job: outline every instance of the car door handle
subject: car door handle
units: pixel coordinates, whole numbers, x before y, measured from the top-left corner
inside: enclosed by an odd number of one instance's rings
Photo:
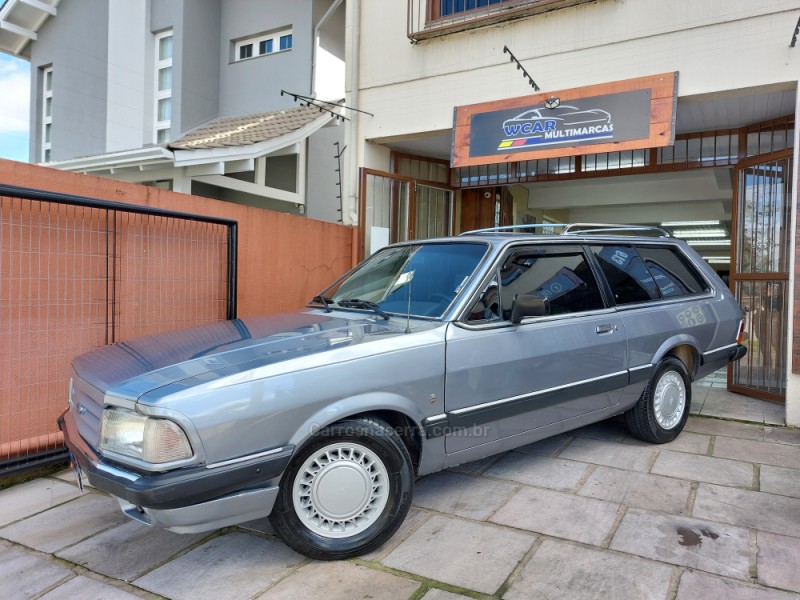
[[[617,325],[605,324],[607,325],[600,325],[596,327],[596,333],[599,335],[611,333],[617,330]]]

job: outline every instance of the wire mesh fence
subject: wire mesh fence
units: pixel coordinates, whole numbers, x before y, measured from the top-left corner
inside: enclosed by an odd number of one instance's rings
[[[66,407],[70,360],[79,354],[99,346],[144,335],[235,317],[236,222],[90,200],[0,186],[0,476],[63,458],[65,450],[55,420]]]

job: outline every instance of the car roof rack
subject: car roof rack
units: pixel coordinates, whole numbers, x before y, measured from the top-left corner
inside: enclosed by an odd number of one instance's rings
[[[560,235],[596,234],[594,233],[654,232],[658,233],[660,237],[671,237],[670,233],[663,228],[652,226],[645,226],[618,224],[580,223],[575,223],[566,226]]]
[[[559,227],[563,228],[559,235],[585,235],[611,233],[629,233],[652,232],[658,233],[658,237],[671,237],[670,233],[660,227],[617,224],[583,223],[566,224],[562,223],[542,223],[540,224],[530,224],[502,226],[473,230],[460,233],[459,236],[489,233],[513,233],[518,232],[523,233],[527,230],[534,229],[551,229]],[[549,231],[541,234],[550,233]]]
[[[544,223],[540,224],[530,224],[516,225],[502,226],[472,230],[460,233],[459,236],[487,233],[495,233],[514,232],[517,230],[521,230],[543,228],[568,227],[568,224],[558,223]]]

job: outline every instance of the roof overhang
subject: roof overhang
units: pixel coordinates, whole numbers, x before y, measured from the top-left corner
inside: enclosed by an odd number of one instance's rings
[[[100,174],[104,172],[112,175],[117,171],[135,169],[142,170],[156,166],[171,166],[174,158],[172,151],[160,146],[149,147],[112,153],[78,158],[62,161],[43,163],[44,166],[74,172]]]
[[[336,120],[332,115],[325,113],[320,117],[289,133],[261,142],[253,144],[189,150],[183,149],[171,150],[162,146],[156,146],[52,162],[42,165],[66,171],[112,177],[117,174],[189,167],[184,173],[190,177],[197,175],[220,174],[252,169],[254,159],[264,156],[290,153],[296,150],[297,145],[317,131]]]
[[[328,113],[322,113],[320,117],[293,131],[284,135],[253,144],[197,149],[174,149],[175,167],[199,165],[209,163],[249,160],[263,156],[277,153],[304,140],[323,127],[334,121],[335,117]]]
[[[37,39],[38,30],[49,17],[56,17],[59,0],[7,0],[0,8],[0,51],[18,56],[25,56],[24,52],[29,43]]]

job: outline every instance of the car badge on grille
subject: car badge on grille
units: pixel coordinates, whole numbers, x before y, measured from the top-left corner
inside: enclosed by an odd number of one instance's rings
[[[82,404],[78,404],[78,411],[80,415],[84,415],[87,411],[87,410]]]

